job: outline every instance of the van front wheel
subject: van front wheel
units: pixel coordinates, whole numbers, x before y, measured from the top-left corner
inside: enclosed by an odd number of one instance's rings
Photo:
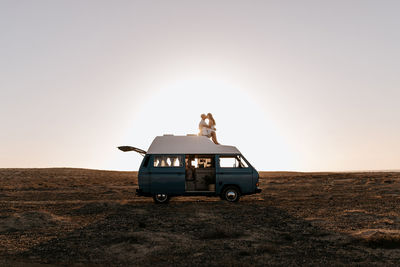
[[[229,202],[235,202],[239,201],[240,197],[240,192],[237,187],[231,186],[229,186],[225,188],[222,194],[223,199],[227,200]]]
[[[154,202],[158,204],[165,204],[169,202],[170,197],[166,194],[159,193],[154,195],[153,196]]]

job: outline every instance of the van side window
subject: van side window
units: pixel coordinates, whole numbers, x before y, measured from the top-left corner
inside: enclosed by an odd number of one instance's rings
[[[186,157],[186,166],[189,166],[197,169],[200,168],[215,168],[215,165],[214,156],[189,155],[187,156]]]
[[[220,167],[223,168],[248,168],[248,165],[245,160],[244,160],[239,156],[227,156],[225,157],[220,157]]]
[[[183,165],[182,157],[180,156],[168,156],[162,155],[164,156],[155,156],[154,159],[154,167],[182,167]]]

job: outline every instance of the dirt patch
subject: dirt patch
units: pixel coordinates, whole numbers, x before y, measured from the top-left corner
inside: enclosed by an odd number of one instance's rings
[[[73,213],[79,215],[88,215],[99,214],[118,211],[117,210],[122,207],[122,205],[118,203],[108,202],[93,202],[91,203],[85,204],[73,210]]]
[[[54,215],[48,212],[40,211],[28,211],[30,212],[25,212],[13,214],[14,215],[0,217],[0,233],[20,231],[23,231],[36,228],[40,228],[52,226],[56,226],[60,224],[66,223],[66,219],[62,217]]]

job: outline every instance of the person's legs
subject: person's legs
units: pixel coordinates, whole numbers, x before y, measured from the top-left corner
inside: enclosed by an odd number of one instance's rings
[[[219,145],[218,141],[217,140],[216,133],[217,132],[213,131],[211,133],[212,140],[215,144]]]
[[[210,130],[208,128],[204,127],[200,130],[199,136],[205,136],[209,138],[210,136]]]

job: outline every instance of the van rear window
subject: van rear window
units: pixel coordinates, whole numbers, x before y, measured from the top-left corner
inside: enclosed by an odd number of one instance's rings
[[[183,165],[182,157],[180,156],[166,156],[162,155],[164,156],[155,156],[154,159],[154,167],[182,167]]]
[[[148,167],[148,165],[150,157],[151,156],[147,155],[144,160],[143,167],[146,168]]]

